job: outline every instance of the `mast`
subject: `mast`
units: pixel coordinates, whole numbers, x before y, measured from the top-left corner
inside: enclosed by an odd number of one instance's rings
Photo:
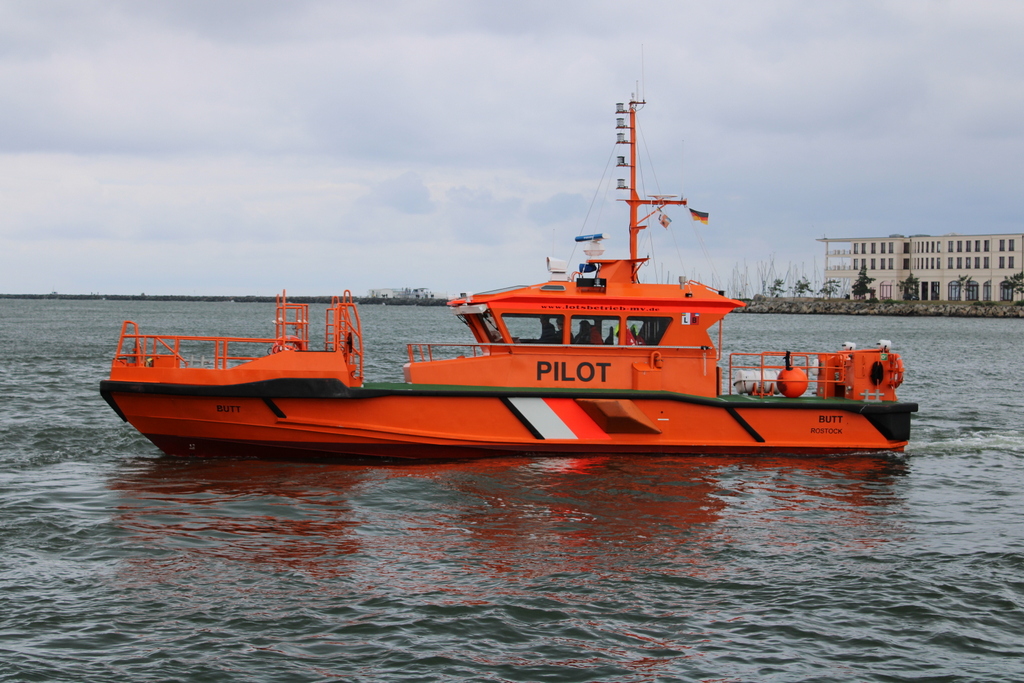
[[[625,155],[618,156],[617,167],[629,167],[629,182],[627,186],[625,179],[619,179],[617,189],[629,191],[628,199],[618,199],[626,202],[629,207],[629,227],[630,259],[633,263],[632,272],[632,282],[638,283],[639,268],[647,259],[638,258],[638,236],[640,230],[647,229],[646,221],[663,207],[669,205],[687,205],[686,198],[674,199],[675,195],[656,195],[642,198],[638,193],[637,172],[636,117],[638,109],[646,104],[645,100],[637,100],[635,96],[630,99],[627,110],[623,103],[616,103],[616,114],[629,114],[628,126],[624,118],[618,118],[616,127],[619,131],[616,144],[624,144],[629,147],[628,164]],[[656,207],[644,216],[640,217],[640,206]]]

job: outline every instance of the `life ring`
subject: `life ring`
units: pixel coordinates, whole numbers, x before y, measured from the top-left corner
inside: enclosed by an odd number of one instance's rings
[[[898,354],[890,354],[889,369],[889,377],[888,386],[895,389],[901,385],[903,380],[905,368],[901,358]]]
[[[301,341],[298,337],[288,336],[285,340],[275,342],[268,351],[268,355],[271,355],[286,351],[297,351],[302,349],[302,345]]]

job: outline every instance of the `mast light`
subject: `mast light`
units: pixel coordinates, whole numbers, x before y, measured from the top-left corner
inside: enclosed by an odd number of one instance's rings
[[[626,184],[626,180],[621,178],[617,180],[617,189],[629,189]]]

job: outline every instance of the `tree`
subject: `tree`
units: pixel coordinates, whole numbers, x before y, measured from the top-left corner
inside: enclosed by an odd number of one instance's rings
[[[1007,278],[1004,282],[1010,286],[1012,292],[1020,294],[1024,294],[1024,271],[1023,271]]]
[[[873,289],[869,285],[876,280],[868,276],[866,271],[866,267],[862,267],[859,272],[858,277],[851,289],[851,293],[858,298],[862,298],[873,292]]]
[[[832,279],[826,279],[818,293],[819,294],[827,298],[832,298],[839,291],[841,284],[838,280]]]
[[[785,290],[785,281],[782,279],[775,279],[772,285],[768,290],[768,296],[775,298],[780,297]]]
[[[793,288],[794,296],[801,297],[811,293],[812,288],[805,275],[799,279],[795,284]]]
[[[966,283],[970,281],[971,277],[970,275],[962,275],[951,281],[956,283],[956,300],[963,300],[965,296]],[[953,300],[951,295],[949,299]]]
[[[920,281],[911,272],[906,279],[898,283],[898,288],[902,291],[903,299],[905,300],[914,301],[919,300],[919,293]]]

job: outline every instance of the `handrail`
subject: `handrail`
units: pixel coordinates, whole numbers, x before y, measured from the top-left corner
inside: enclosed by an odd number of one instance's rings
[[[749,394],[764,396],[776,393],[777,372],[786,368],[786,356],[789,354],[792,366],[807,372],[808,386],[819,396],[831,395],[830,387],[845,383],[845,364],[829,362],[842,354],[835,353],[766,351],[768,352],[737,352],[729,354],[728,393],[733,395],[736,383],[754,383]],[[747,358],[751,359],[749,363],[736,362]],[[756,376],[748,375],[746,371],[756,371]]]
[[[205,342],[214,344],[214,353],[211,361],[215,369],[228,369],[231,361],[248,361],[263,357],[262,355],[230,355],[229,344],[245,343],[266,345],[270,348],[274,348],[279,340],[275,338],[260,338],[141,334],[133,321],[124,321],[117,352],[113,360],[113,364],[153,367],[158,359],[167,358],[174,359],[170,367],[190,367],[192,363],[182,355],[181,342]],[[125,351],[125,342],[131,342],[131,350]],[[129,332],[129,325],[133,331]]]
[[[309,333],[308,304],[288,303],[284,291],[276,298],[275,336],[271,338],[198,336],[186,335],[142,334],[135,322],[128,320],[123,322],[116,353],[112,363],[120,366],[188,368],[194,364],[184,354],[182,343],[205,343],[214,345],[209,367],[220,370],[261,358],[268,354],[291,351],[304,352],[309,350]],[[361,385],[363,377],[363,347],[361,325],[357,306],[349,289],[340,297],[334,297],[325,315],[325,351],[342,353],[355,387]],[[231,351],[239,344],[252,344],[267,345],[265,354],[251,355]],[[202,365],[206,362],[202,355]]]
[[[408,356],[411,363],[434,361],[434,349],[447,348],[459,348],[472,349],[472,357],[492,356],[496,352],[514,354],[516,350],[550,349],[598,352],[626,353],[631,350],[636,356],[646,356],[652,351],[679,350],[712,351],[714,347],[692,346],[662,346],[581,344],[491,343],[472,343],[425,342],[407,344]]]
[[[282,291],[276,298],[275,331],[275,336],[282,348],[291,348],[295,350],[307,350],[309,341],[309,327],[308,304],[287,303],[286,291]]]
[[[363,378],[364,359],[361,323],[357,307],[349,290],[345,290],[341,297],[332,297],[332,304],[325,312],[325,350],[343,353],[352,378],[356,383],[361,383]]]

